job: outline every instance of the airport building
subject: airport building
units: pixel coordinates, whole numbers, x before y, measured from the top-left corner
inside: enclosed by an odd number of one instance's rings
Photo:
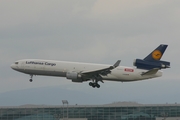
[[[74,120],[180,120],[180,104],[175,103],[173,104],[140,104],[132,102],[118,102],[116,103],[109,104],[103,105],[72,105],[64,104],[60,106],[56,106],[36,105],[28,105],[12,107],[0,107],[0,120],[61,120],[65,119]]]

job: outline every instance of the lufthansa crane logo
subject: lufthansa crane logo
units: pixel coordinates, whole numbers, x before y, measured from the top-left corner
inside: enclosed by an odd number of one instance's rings
[[[154,51],[153,51],[152,55],[153,59],[157,60],[161,60],[159,59],[163,56],[162,55],[161,51],[157,50],[156,50]]]

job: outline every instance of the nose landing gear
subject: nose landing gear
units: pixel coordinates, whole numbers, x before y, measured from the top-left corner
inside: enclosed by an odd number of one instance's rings
[[[28,81],[32,82],[33,81],[32,77],[33,79],[33,75],[30,75],[30,80]]]

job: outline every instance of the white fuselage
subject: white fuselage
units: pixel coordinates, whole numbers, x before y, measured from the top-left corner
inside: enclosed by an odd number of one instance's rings
[[[66,77],[66,73],[69,72],[81,72],[92,71],[102,69],[108,67],[112,65],[99,64],[85,63],[75,62],[59,61],[49,60],[31,59],[23,59],[25,60],[20,60],[11,65],[11,68],[17,71],[28,74],[33,75],[40,75],[51,76]],[[112,70],[111,69],[111,73],[106,76],[102,76],[103,80],[116,81],[124,81],[122,82],[135,81],[140,80],[153,78],[162,76],[162,72],[160,71],[159,70],[156,74],[150,75],[140,75],[144,72],[147,72],[147,70],[144,70],[130,67],[120,66],[119,66]]]

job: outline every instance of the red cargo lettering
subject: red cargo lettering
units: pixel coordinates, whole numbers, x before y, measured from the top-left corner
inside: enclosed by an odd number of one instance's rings
[[[124,71],[129,72],[134,72],[134,69],[126,68],[125,67]]]

